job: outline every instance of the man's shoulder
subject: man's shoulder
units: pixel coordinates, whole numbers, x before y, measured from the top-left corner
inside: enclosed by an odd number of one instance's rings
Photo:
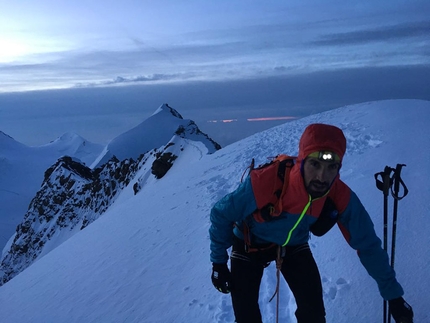
[[[347,184],[342,181],[341,179],[337,179],[331,188],[328,196],[332,199],[336,206],[339,212],[342,213],[347,207],[350,201],[352,191]]]
[[[337,188],[335,189],[344,190],[351,190],[348,185],[339,178],[335,181],[335,182],[333,186]]]

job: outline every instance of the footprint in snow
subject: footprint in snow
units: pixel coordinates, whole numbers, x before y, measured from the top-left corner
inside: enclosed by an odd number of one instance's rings
[[[217,313],[215,313],[214,318],[215,318],[215,322],[220,323],[233,323],[235,320],[230,298],[228,297],[222,296],[222,300],[220,306],[216,309]]]
[[[324,277],[322,278],[323,290],[324,298],[328,298],[332,300],[333,300],[340,294],[341,294],[350,289],[350,284],[343,278],[339,278],[335,281],[334,281],[330,278]]]

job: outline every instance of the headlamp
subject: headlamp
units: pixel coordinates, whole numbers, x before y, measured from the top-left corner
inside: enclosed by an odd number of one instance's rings
[[[308,155],[308,157],[316,158],[322,161],[329,161],[340,162],[340,157],[336,154],[334,152],[328,151],[317,151]]]

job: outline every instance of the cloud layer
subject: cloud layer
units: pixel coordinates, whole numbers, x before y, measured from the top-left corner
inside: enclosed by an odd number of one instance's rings
[[[133,127],[153,113],[158,106],[166,102],[179,111],[186,118],[193,119],[205,131],[220,137],[215,138],[220,144],[225,145],[251,134],[287,121],[246,122],[247,119],[287,116],[300,117],[350,104],[387,99],[415,99],[430,100],[428,88],[430,81],[430,65],[409,65],[411,66],[391,67],[341,69],[286,76],[281,76],[229,81],[206,81],[165,84],[146,84],[106,87],[88,87],[63,90],[53,90],[0,94],[0,130],[26,144],[37,145],[47,143],[67,131],[76,132],[88,140],[98,143],[106,143],[113,137]],[[238,119],[232,126],[210,123],[208,120]]]
[[[5,11],[6,21],[0,22],[3,38],[28,46],[28,53],[7,61],[0,60],[2,92],[38,89],[105,86],[118,84],[159,83],[189,81],[224,81],[309,73],[308,72],[361,67],[365,68],[422,64],[430,64],[429,52],[430,6],[426,0],[380,2],[366,1],[356,3],[333,1],[321,2],[310,0],[298,2],[271,2],[264,5],[247,1],[220,1],[216,3],[193,1],[162,1],[156,4],[137,4],[127,0],[120,6],[110,3],[93,2],[89,4],[78,1],[65,7],[49,1],[33,8],[38,15],[24,15],[17,4],[9,4]]]

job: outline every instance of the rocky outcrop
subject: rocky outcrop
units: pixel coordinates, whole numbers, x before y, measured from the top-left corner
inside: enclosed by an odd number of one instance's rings
[[[31,202],[22,222],[18,226],[12,243],[8,252],[4,255],[0,266],[2,274],[0,278],[0,286],[26,268],[40,256],[42,252],[46,253],[56,246],[55,241],[64,231],[71,232],[75,230],[81,230],[94,221],[107,210],[124,187],[128,185],[138,170],[146,161],[145,155],[141,155],[138,160],[128,159],[121,161],[114,158],[100,168],[92,170],[78,161],[68,157],[61,158],[45,172],[45,176],[41,188]],[[47,246],[51,243],[51,247]]]

